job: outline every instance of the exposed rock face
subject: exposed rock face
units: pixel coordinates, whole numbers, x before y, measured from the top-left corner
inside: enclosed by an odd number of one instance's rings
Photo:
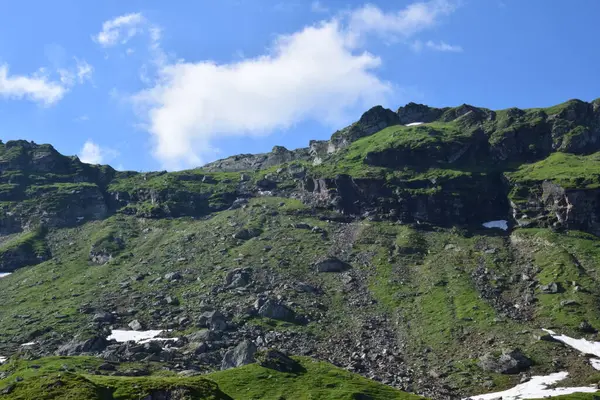
[[[486,371],[505,374],[516,374],[530,367],[532,364],[531,360],[524,355],[520,350],[513,350],[511,351],[505,352],[499,356],[495,356],[494,354],[490,353],[481,358],[479,362],[479,366]]]
[[[218,171],[229,172],[234,172],[248,170],[262,169],[288,162],[298,160],[309,160],[311,156],[308,148],[303,148],[291,151],[282,146],[275,146],[270,153],[258,154],[246,154],[238,155],[210,163],[202,167],[204,170],[212,172]]]
[[[45,248],[39,249],[35,249],[31,242],[27,241],[22,241],[15,244],[9,243],[0,253],[0,272],[11,272],[22,267],[35,265],[48,260],[51,256],[50,252]],[[15,240],[19,241],[21,239],[18,238]],[[26,232],[24,235],[28,235]]]
[[[506,219],[510,211],[504,183],[499,175],[493,176],[472,174],[474,175],[445,185],[442,190],[436,189],[436,183],[429,181],[411,181],[411,186],[400,184],[396,188],[391,187],[387,181],[379,179],[354,179],[350,176],[340,175],[333,179],[306,179],[303,184],[306,195],[306,201],[320,207],[330,208],[349,215],[368,217],[372,215],[381,218],[388,218],[405,222],[427,222],[446,226],[454,224],[474,224],[489,220]],[[478,190],[464,190],[472,187]]]
[[[221,365],[221,369],[224,370],[241,366],[249,364],[254,362],[254,356],[257,350],[256,346],[252,341],[245,340],[239,344],[233,349],[226,352]]]
[[[448,109],[433,108],[422,104],[418,104],[411,102],[397,110],[398,119],[398,123],[404,125],[411,123],[419,122],[428,123],[437,120]]]
[[[539,184],[532,181],[527,189],[527,197],[518,203],[513,201],[511,205],[513,218],[522,226],[552,226],[585,231],[600,235],[600,193],[600,189],[567,189],[551,182],[546,181]]]
[[[390,126],[399,124],[399,119],[397,114],[392,111],[381,106],[375,106],[362,115],[359,121],[333,134],[329,143],[332,148],[328,149],[329,153],[346,147],[351,143],[360,138],[371,135]]]
[[[56,354],[60,356],[69,356],[78,355],[82,353],[99,353],[103,351],[106,347],[108,343],[106,339],[102,337],[93,337],[86,340],[79,340],[75,339],[72,341],[62,346],[58,349]]]

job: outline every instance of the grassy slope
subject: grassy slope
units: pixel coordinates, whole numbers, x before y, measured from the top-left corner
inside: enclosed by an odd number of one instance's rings
[[[506,174],[511,181],[522,184],[530,184],[541,181],[548,180],[558,184],[566,188],[596,188],[600,187],[600,153],[597,153],[585,156],[563,153],[554,153],[547,158],[536,163],[522,165],[519,169],[514,172]]]
[[[263,399],[314,399],[349,400],[363,398],[375,400],[417,400],[421,397],[404,393],[325,363],[316,362],[306,358],[298,358],[306,371],[295,374],[283,373],[254,365],[219,372],[203,376],[187,378],[157,375],[132,378],[128,377],[96,375],[96,371],[102,360],[90,357],[50,357],[32,361],[13,361],[0,368],[0,372],[7,371],[11,373],[10,377],[0,380],[0,390],[14,383],[17,377],[22,378],[15,386],[10,395],[1,397],[12,400],[23,399],[51,399],[60,394],[61,399],[133,400],[142,398],[153,391],[175,388],[186,388],[190,390],[190,399],[231,399],[240,400]],[[121,365],[120,370],[126,369],[127,365]]]
[[[558,235],[544,230],[517,230],[512,240],[487,230],[466,236],[458,230],[425,231],[390,223],[365,221],[356,224],[357,233],[350,255],[372,254],[370,264],[354,266],[366,274],[369,290],[377,302],[360,310],[366,314],[386,314],[397,320],[397,334],[406,347],[408,360],[415,365],[435,370],[445,376],[449,386],[475,393],[484,392],[486,383],[491,380],[496,384],[494,391],[516,384],[519,378],[481,372],[476,365],[477,358],[491,350],[501,351],[505,347],[520,347],[536,361],[534,373],[546,373],[558,351],[576,380],[594,372],[575,352],[561,351],[557,345],[536,340],[533,333],[546,326],[578,337],[577,325],[584,319],[600,327],[600,314],[595,306],[599,297],[595,267],[600,260],[600,247],[594,238],[581,234]],[[203,295],[209,293],[213,285],[221,283],[228,270],[246,265],[283,276],[292,281],[308,281],[322,287],[327,295],[320,298],[328,310],[323,321],[303,326],[257,320],[248,322],[277,330],[303,330],[322,338],[353,325],[356,312],[347,302],[336,275],[313,275],[311,263],[330,252],[332,244],[318,235],[289,227],[292,222],[306,222],[330,231],[337,225],[296,214],[306,209],[298,201],[273,198],[255,199],[248,208],[219,213],[212,219],[201,221],[182,219],[152,221],[119,216],[103,221],[90,222],[80,227],[52,232],[48,237],[55,258],[38,266],[22,269],[0,281],[0,300],[4,306],[0,310],[0,354],[9,354],[19,343],[64,334],[66,339],[88,325],[90,316],[77,311],[83,303],[99,309],[114,304],[123,309],[141,306],[134,300],[135,294],[151,298],[157,293],[179,297],[183,316],[198,309]],[[568,291],[555,295],[538,294],[535,323],[519,323],[501,316],[481,297],[473,285],[471,275],[480,263],[504,276],[516,274],[515,248],[523,249],[529,261],[539,268],[538,278],[541,283],[556,281],[568,289],[575,280],[589,292]],[[102,231],[123,238],[126,247],[108,264],[103,266],[88,265],[87,256],[90,248]],[[246,225],[263,229],[261,237],[244,242],[233,241],[231,234]],[[310,315],[312,298],[288,291],[286,295],[299,313]],[[153,281],[168,271],[181,271],[193,278],[177,285]],[[157,327],[148,310],[141,309],[135,318],[152,327]],[[243,300],[228,291],[217,295],[220,301],[252,302],[254,298]],[[566,309],[559,302],[572,299],[579,303]],[[138,272],[151,274],[141,282],[132,279]],[[126,325],[128,318],[118,324]],[[49,327],[53,333],[44,334]]]
[[[271,399],[275,400],[292,399],[317,399],[346,400],[365,398],[376,400],[383,399],[398,400],[412,400],[423,399],[422,397],[404,393],[330,365],[326,363],[309,361],[305,358],[298,358],[306,369],[304,373],[295,374],[283,373],[263,368],[257,365],[251,365],[236,369],[218,372],[209,375],[209,377],[218,383],[220,388],[235,399]]]

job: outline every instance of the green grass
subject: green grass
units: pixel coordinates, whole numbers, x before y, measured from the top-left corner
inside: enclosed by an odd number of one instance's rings
[[[594,189],[600,187],[600,153],[597,153],[585,156],[563,153],[553,153],[547,158],[538,162],[521,166],[517,171],[506,174],[510,181],[522,185],[526,185],[547,180],[555,183],[565,188],[581,188]]]
[[[335,400],[367,398],[374,400],[415,400],[424,398],[414,395],[410,395],[335,367],[331,364],[314,361],[308,358],[297,358],[303,368],[299,373],[284,373],[264,368],[255,364],[201,376],[186,378],[174,376],[159,376],[155,374],[142,377],[129,377],[98,375],[96,371],[102,360],[92,357],[50,357],[31,361],[13,360],[0,368],[0,372],[5,371],[11,375],[0,381],[0,390],[8,385],[15,384],[13,391],[8,395],[1,397],[12,400],[39,399],[57,399],[138,400],[156,391],[175,390],[179,389],[186,392],[189,399],[199,400],[222,399],[249,400],[253,399],[278,400],[312,399]],[[127,366],[119,366],[121,370]]]
[[[244,400],[261,399],[269,400],[298,399],[349,400],[365,398],[376,400],[415,400],[424,398],[402,392],[335,367],[326,363],[312,361],[306,358],[297,358],[307,372],[293,373],[284,373],[264,368],[254,364],[235,369],[209,374],[208,377],[218,383],[220,388],[234,399]]]

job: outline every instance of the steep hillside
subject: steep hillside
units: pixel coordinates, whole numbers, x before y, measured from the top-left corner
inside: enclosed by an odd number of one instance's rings
[[[107,166],[92,166],[58,153],[52,147],[18,140],[0,144],[0,277],[0,315],[0,356],[11,358],[0,370],[0,391],[10,387],[8,398],[28,398],[28,391],[62,382],[57,390],[87,390],[93,398],[138,398],[144,390],[118,395],[132,373],[139,387],[184,390],[179,398],[413,398],[401,392],[335,368],[331,364],[401,390],[436,399],[454,399],[507,389],[536,376],[568,371],[563,387],[597,385],[600,375],[589,358],[541,329],[595,342],[600,319],[600,99],[590,103],[574,100],[546,109],[494,111],[470,106],[438,109],[412,103],[395,112],[378,106],[366,112],[358,122],[333,134],[329,141],[313,141],[307,149],[274,148],[271,154],[234,156],[191,171],[146,173],[118,172]],[[260,358],[267,348],[328,363],[317,363],[301,357],[302,372],[265,371],[261,365],[242,366]],[[126,342],[120,338],[133,332],[148,339]],[[311,387],[311,395],[298,396],[299,387]]]

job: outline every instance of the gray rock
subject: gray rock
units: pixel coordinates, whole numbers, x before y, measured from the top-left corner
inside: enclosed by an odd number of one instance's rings
[[[179,300],[177,298],[169,296],[168,295],[165,299],[166,303],[170,305],[176,306],[180,304]]]
[[[216,341],[221,339],[221,333],[217,331],[207,330],[200,330],[202,331],[195,332],[191,334],[186,336],[190,342],[209,342]]]
[[[245,340],[237,345],[234,349],[228,350],[225,354],[221,365],[221,369],[224,370],[241,366],[249,364],[254,362],[254,356],[257,350],[256,346],[252,341]]]
[[[106,312],[101,312],[94,314],[94,315],[92,319],[93,322],[102,323],[110,323],[114,321],[114,315],[110,313]]]
[[[247,174],[244,173],[240,174],[240,181],[242,182],[246,182],[250,180],[252,178]]]
[[[259,316],[278,320],[292,322],[297,318],[294,311],[288,307],[272,299],[267,299],[258,309],[258,314]]]
[[[300,292],[310,293],[315,294],[319,294],[321,293],[321,289],[315,286],[302,282],[300,282],[296,284],[296,290]]]
[[[135,331],[139,331],[143,329],[143,325],[137,320],[133,320],[128,324],[129,328]]]
[[[243,240],[248,240],[258,236],[261,234],[261,230],[256,228],[249,228],[247,229],[243,229],[233,234],[232,236],[234,239]]]
[[[164,279],[171,281],[174,281],[182,279],[182,275],[178,272],[172,272],[164,275]]]
[[[282,352],[274,349],[270,349],[256,354],[256,360],[260,366],[282,372],[299,372],[303,370],[303,367],[296,361],[286,355]]]
[[[306,223],[294,223],[290,225],[296,229],[303,229],[308,230],[312,229],[312,226]]]
[[[559,292],[559,286],[556,282],[552,282],[546,285],[541,285],[540,288],[541,291],[546,294],[555,294]]]
[[[582,321],[579,325],[579,330],[585,333],[595,333],[598,331],[587,321]]]
[[[226,277],[226,287],[231,289],[232,288],[245,287],[250,283],[252,270],[249,268],[238,268],[229,272]]]
[[[335,272],[335,273],[347,271],[347,270],[352,269],[350,265],[334,257],[331,257],[318,262],[315,265],[317,272]]]
[[[198,321],[198,326],[205,327],[211,330],[216,331],[222,331],[227,328],[227,324],[224,316],[218,311],[210,311],[202,314]]]
[[[103,351],[106,347],[108,343],[104,337],[97,336],[84,340],[79,340],[75,339],[70,342],[59,347],[56,353],[59,356],[70,356],[79,355],[82,353],[98,353]]]
[[[528,368],[532,365],[532,361],[528,358],[519,350],[516,349],[511,351],[505,352],[499,356],[489,353],[480,358],[478,365],[484,370],[486,371],[504,374],[516,374]]]

